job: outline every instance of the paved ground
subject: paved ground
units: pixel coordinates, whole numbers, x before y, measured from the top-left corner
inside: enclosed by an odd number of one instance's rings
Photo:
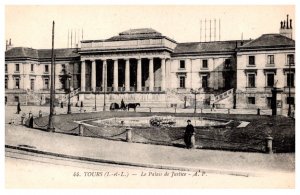
[[[272,187],[293,188],[295,182],[294,178],[295,174],[295,153],[289,153],[275,154],[271,155],[259,153],[232,152],[212,150],[189,150],[181,148],[146,144],[130,143],[118,141],[113,141],[95,138],[73,136],[56,133],[51,133],[20,126],[5,124],[5,144],[9,147],[13,147],[42,154],[53,155],[79,160],[86,160],[94,162],[109,163],[131,166],[132,165],[140,167],[161,168],[168,170],[186,170],[194,172],[200,170],[208,174],[220,173],[227,175],[231,175],[248,176],[250,183],[239,186],[234,187],[245,187],[251,185],[254,187]],[[11,117],[21,117],[14,114],[14,110],[9,107],[6,110],[6,124],[10,121]],[[22,111],[27,112],[31,110],[34,114],[38,112],[38,109],[44,109],[43,107],[36,109],[36,107],[22,107]],[[220,178],[220,186],[226,187],[230,187],[227,180],[229,178]],[[8,165],[13,167],[11,163],[16,163],[13,161]],[[45,111],[49,108],[45,108]]]

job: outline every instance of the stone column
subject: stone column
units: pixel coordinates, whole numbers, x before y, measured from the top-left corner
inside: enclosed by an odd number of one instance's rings
[[[86,85],[86,68],[85,65],[86,67],[85,61],[81,61],[81,91],[85,91]]]
[[[104,87],[106,92],[107,84],[106,86],[107,78],[107,62],[105,58],[103,61],[102,79],[102,87],[103,87],[102,91],[104,91]]]
[[[93,92],[97,91],[96,90],[96,61],[94,60],[92,60],[91,75],[91,87]]]
[[[114,85],[113,84],[114,91],[118,91],[118,60],[113,60],[114,66],[114,83],[113,81]]]
[[[153,73],[154,69],[153,58],[150,58],[149,61],[149,91],[153,91],[154,89],[154,71]]]
[[[141,58],[137,59],[137,91],[141,91],[142,87],[142,81],[141,83],[142,78],[141,67]]]
[[[130,91],[130,68],[129,59],[126,59],[125,70],[125,91]]]
[[[161,78],[162,76],[161,83],[161,91],[165,91],[165,88],[166,84],[165,86],[166,78],[166,59],[162,58],[164,59],[161,59]]]

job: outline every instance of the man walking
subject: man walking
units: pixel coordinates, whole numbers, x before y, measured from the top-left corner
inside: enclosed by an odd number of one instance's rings
[[[18,100],[17,109],[17,114],[19,114],[21,112],[20,103]]]
[[[190,149],[191,147],[192,149],[192,145],[191,138],[194,133],[194,128],[192,124],[191,125],[191,120],[187,120],[188,126],[187,124],[184,136],[184,141],[186,145],[186,148]]]

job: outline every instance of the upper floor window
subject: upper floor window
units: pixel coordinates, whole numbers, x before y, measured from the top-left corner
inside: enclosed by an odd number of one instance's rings
[[[45,67],[45,72],[48,73],[49,71],[49,65],[46,64]]]
[[[272,65],[274,65],[274,55],[268,55],[267,58],[267,64]]]
[[[208,60],[204,59],[203,61],[202,59],[202,68],[208,68]]]
[[[248,63],[250,65],[255,65],[255,56],[249,56]]]
[[[294,54],[288,54],[287,57],[287,64],[290,65],[294,65]]]
[[[50,79],[46,78],[44,80],[44,89],[49,89],[49,80]]]
[[[15,71],[17,72],[21,71],[20,70],[19,64],[16,64],[15,67]]]
[[[180,60],[180,69],[185,69],[185,60]]]
[[[248,74],[248,87],[253,88],[255,87],[255,74],[254,73],[252,74]]]
[[[8,70],[7,64],[5,64],[5,72],[9,71]]]
[[[31,72],[34,72],[34,64],[31,64],[31,69],[30,67]]]

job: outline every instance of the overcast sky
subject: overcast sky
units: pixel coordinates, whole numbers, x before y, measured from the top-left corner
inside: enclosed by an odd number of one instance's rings
[[[200,20],[202,20],[202,41],[204,41],[204,20],[207,19],[207,40],[209,40],[209,20],[217,19],[216,28],[218,29],[218,21],[221,18],[221,40],[230,40],[241,39],[243,32],[243,39],[256,38],[265,33],[279,33],[280,21],[285,19],[288,13],[293,20],[294,27],[295,11],[294,6],[193,6],[163,6],[158,6],[5,6],[5,39],[11,38],[14,46],[20,46],[36,48],[51,48],[51,33],[52,21],[55,20],[55,48],[62,48],[67,47],[68,37],[68,30],[73,29],[73,42],[76,28],[81,41],[81,32],[83,28],[83,36],[84,40],[97,39],[105,39],[116,35],[125,30],[136,28],[146,28],[150,27],[173,39],[178,42],[196,42],[200,41]],[[219,32],[217,30],[216,35],[218,41],[219,38]],[[214,29],[214,21],[210,26]],[[214,34],[212,30],[212,41]]]

